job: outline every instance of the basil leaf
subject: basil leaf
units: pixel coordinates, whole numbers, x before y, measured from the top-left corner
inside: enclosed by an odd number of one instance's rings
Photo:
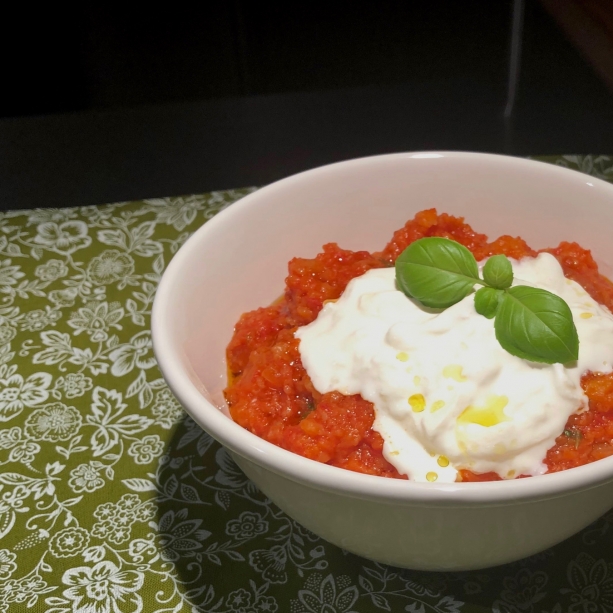
[[[479,314],[491,319],[495,317],[499,304],[504,294],[503,290],[487,287],[483,287],[478,290],[475,295],[475,309]]]
[[[507,257],[503,255],[495,255],[488,259],[483,268],[483,280],[490,286],[497,289],[507,289],[512,285],[513,279],[513,272],[511,263]]]
[[[548,363],[565,363],[577,360],[578,356],[579,340],[570,309],[564,300],[548,291],[526,286],[516,286],[506,290],[496,313],[495,326],[496,338],[504,349],[513,355],[530,361]]]
[[[446,308],[455,304],[472,292],[475,284],[480,283],[478,267],[475,258],[467,248],[454,241],[443,238],[431,237],[417,240],[407,247],[398,258],[395,265],[397,283],[401,290],[427,307]]]

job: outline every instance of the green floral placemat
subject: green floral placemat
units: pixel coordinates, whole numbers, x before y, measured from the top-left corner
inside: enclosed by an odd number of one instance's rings
[[[152,353],[149,327],[152,302],[163,268],[193,230],[252,189],[70,209],[51,209],[0,213],[0,612],[34,611],[52,613],[228,612],[335,613],[394,611],[414,613],[498,612],[503,613],[584,613],[613,611],[613,512],[566,542],[538,555],[507,566],[470,573],[426,573],[401,570],[367,561],[326,543],[290,519],[261,494],[236,467],[227,453],[185,415],[161,378]],[[613,181],[613,156],[560,156],[546,160]]]

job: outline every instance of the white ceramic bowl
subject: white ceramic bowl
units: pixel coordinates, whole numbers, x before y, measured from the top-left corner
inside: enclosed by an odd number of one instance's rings
[[[574,534],[613,506],[613,457],[564,472],[525,479],[489,483],[423,484],[363,475],[314,462],[274,446],[241,428],[229,418],[222,392],[226,384],[225,350],[241,313],[270,303],[282,293],[288,262],[294,256],[313,257],[327,241],[352,249],[381,250],[395,231],[418,211],[430,207],[466,218],[475,229],[493,238],[501,234],[522,235],[533,248],[557,245],[562,240],[573,240],[592,250],[605,275],[613,272],[613,186],[574,171],[532,161],[493,155],[443,152],[398,154],[359,159],[315,169],[274,183],[242,199],[209,221],[187,241],[167,267],[155,299],[152,322],[154,350],[165,379],[188,413],[230,452],[245,474],[286,513],[325,539],[349,551],[384,563],[424,570],[474,569],[504,563],[538,552]]]

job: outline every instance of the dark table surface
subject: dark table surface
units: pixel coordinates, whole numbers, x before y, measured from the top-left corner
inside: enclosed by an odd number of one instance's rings
[[[0,209],[77,206],[136,199],[205,192],[212,190],[264,184],[304,169],[344,159],[390,152],[431,149],[448,150],[469,150],[520,155],[563,153],[604,153],[613,151],[613,105],[609,93],[596,96],[567,91],[540,89],[532,83],[530,95],[519,100],[511,120],[503,119],[504,93],[483,84],[461,79],[319,92],[285,94],[141,107],[128,109],[5,119],[0,120]]]

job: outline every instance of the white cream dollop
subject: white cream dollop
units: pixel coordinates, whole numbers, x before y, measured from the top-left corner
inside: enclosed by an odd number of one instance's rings
[[[513,262],[514,283],[544,288],[563,298],[570,307],[580,340],[578,363],[568,364],[540,364],[517,358],[504,351],[494,336],[494,322],[476,313],[473,294],[443,312],[428,310],[396,289],[394,268],[372,270],[351,281],[338,301],[326,304],[315,321],[296,332],[303,364],[319,393],[337,391],[347,395],[358,394],[374,404],[376,413],[374,428],[384,438],[384,455],[391,464],[414,481],[454,482],[459,468],[481,473],[493,471],[503,478],[541,474],[547,470],[543,460],[572,413],[587,409],[587,401],[579,382],[586,370],[607,373],[613,370],[613,314],[593,300],[581,286],[565,277],[555,257],[545,253]]]

